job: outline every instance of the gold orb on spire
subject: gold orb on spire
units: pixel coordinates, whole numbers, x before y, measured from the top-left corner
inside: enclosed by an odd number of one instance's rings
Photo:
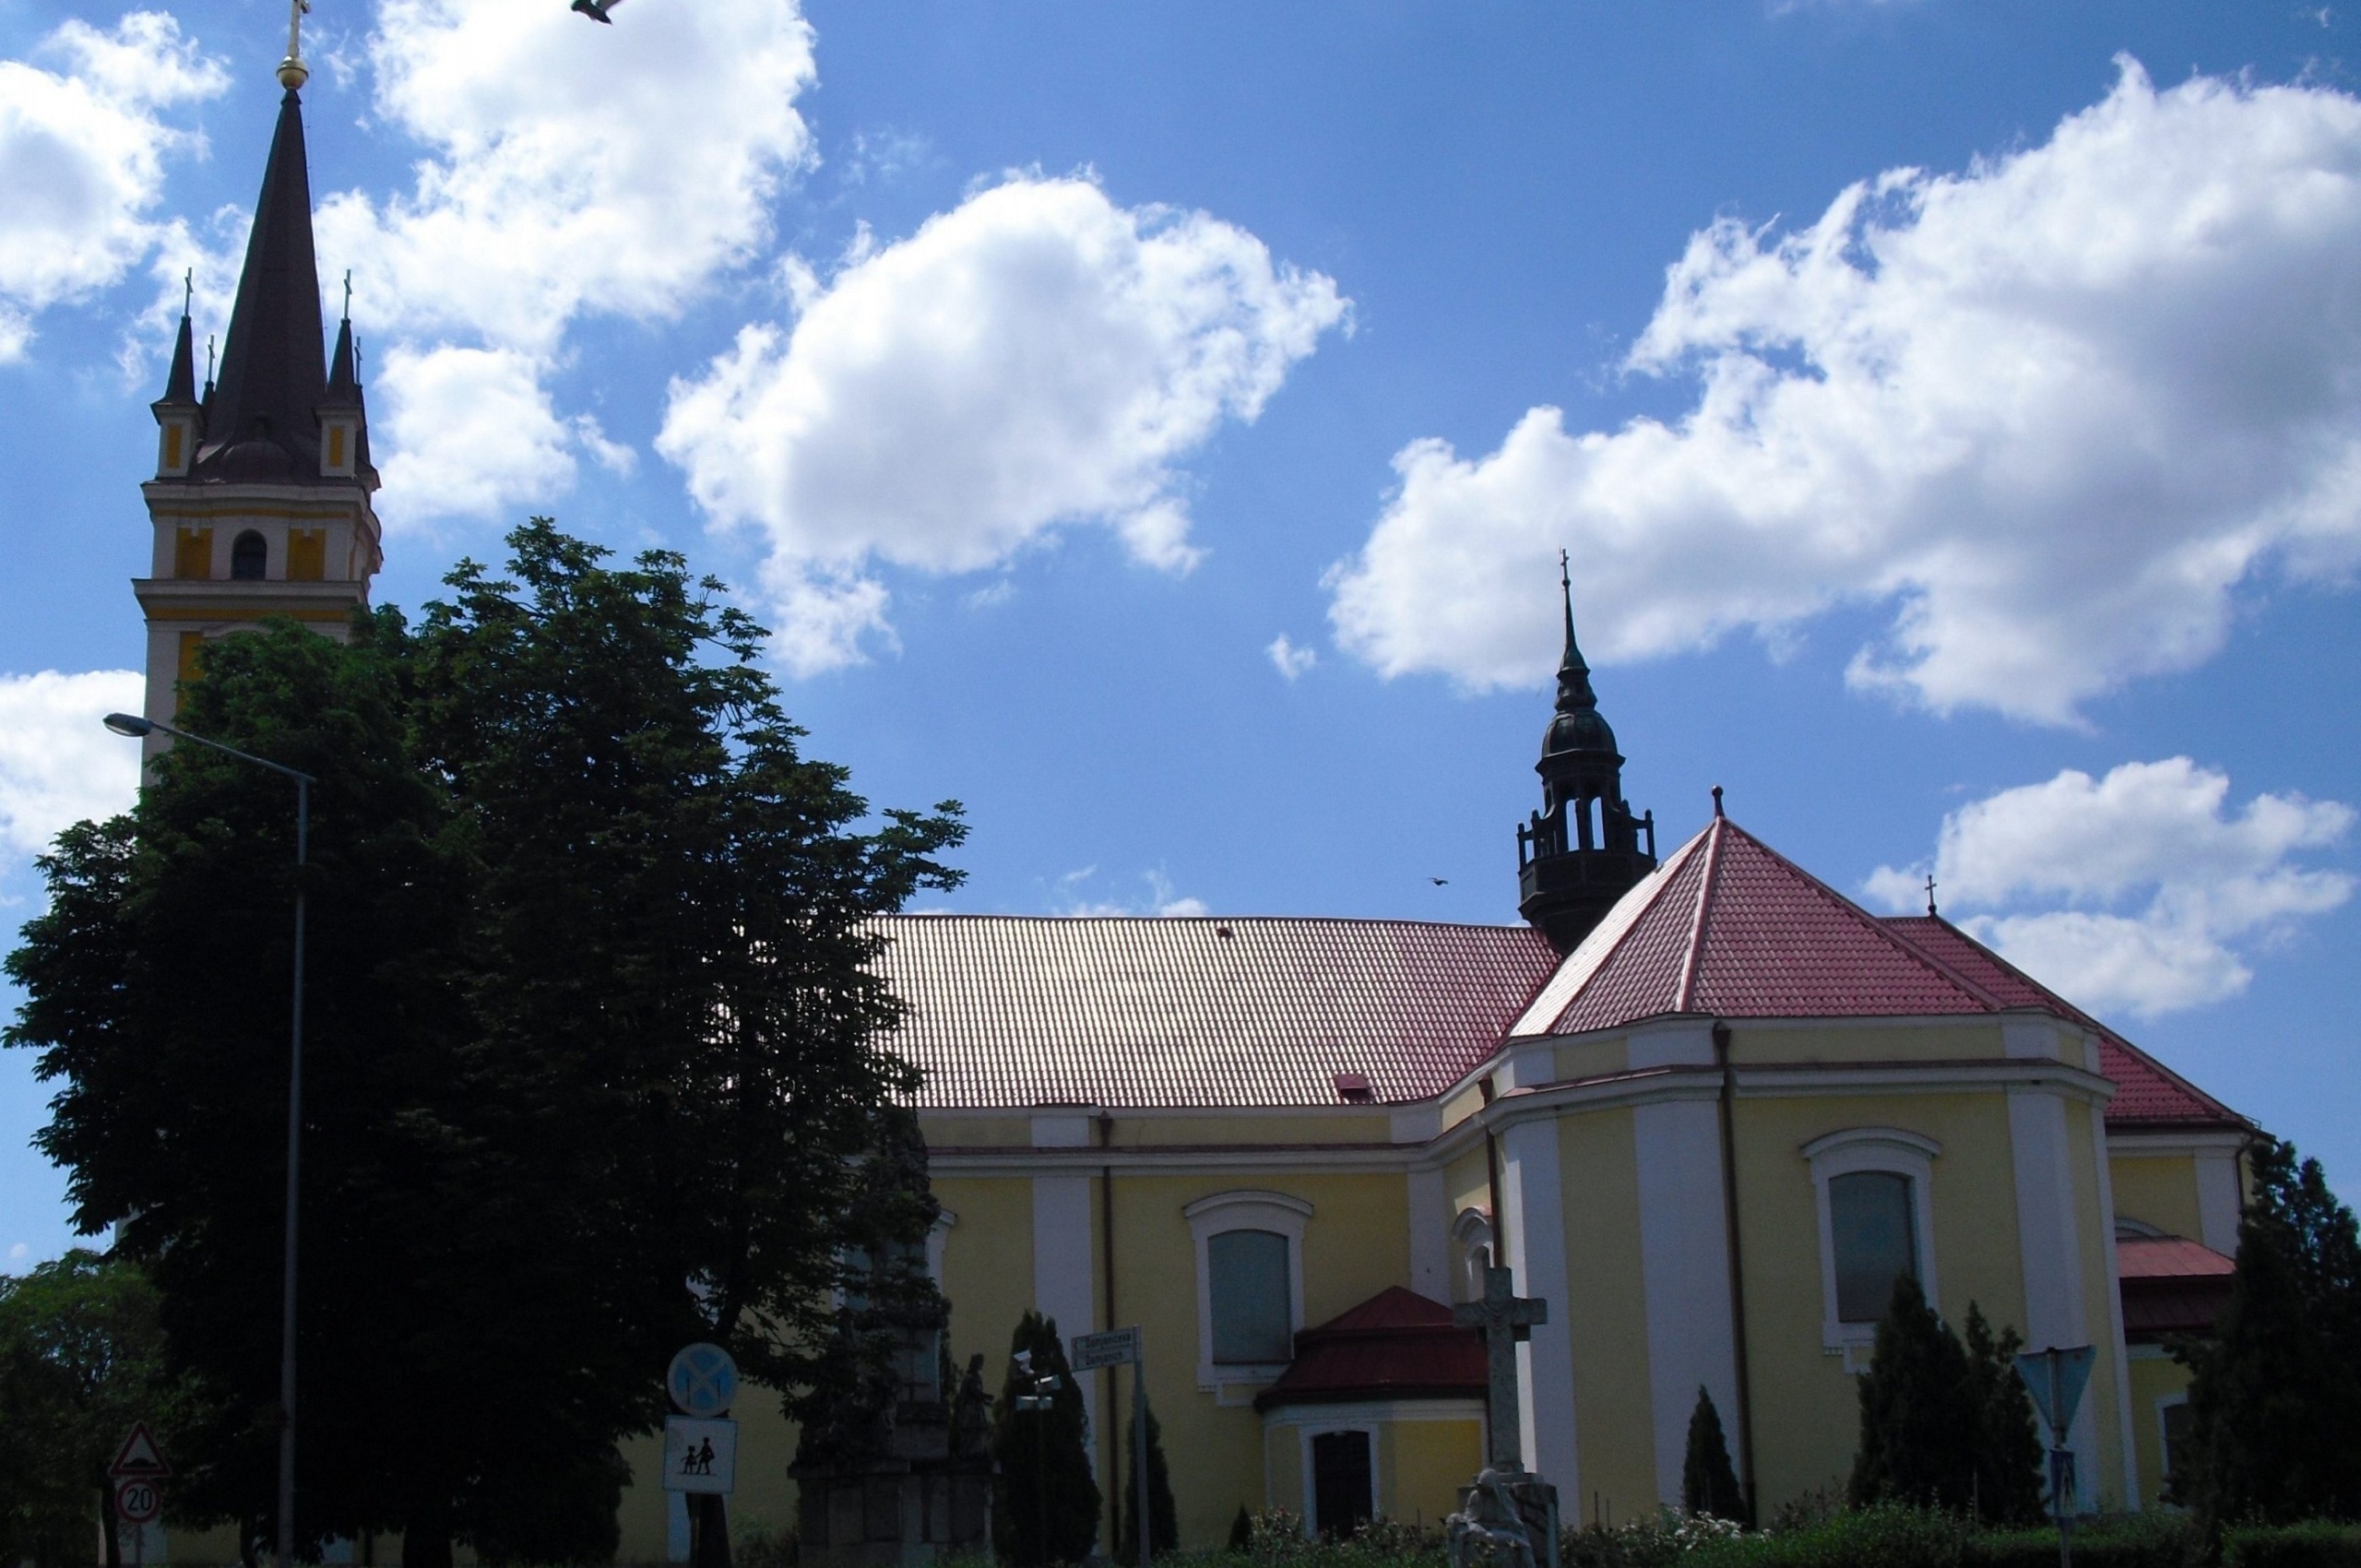
[[[291,0],[289,45],[287,55],[277,66],[277,77],[282,87],[290,90],[299,89],[308,80],[309,71],[301,53],[301,30],[303,18],[311,8],[310,0]]]

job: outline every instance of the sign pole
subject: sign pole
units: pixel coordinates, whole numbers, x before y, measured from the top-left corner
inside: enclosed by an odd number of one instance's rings
[[[1135,1409],[1134,1413],[1133,1456],[1137,1470],[1135,1504],[1139,1568],[1150,1568],[1152,1550],[1152,1520],[1149,1509],[1149,1486],[1147,1445],[1147,1409],[1145,1382],[1144,1347],[1133,1362]]]

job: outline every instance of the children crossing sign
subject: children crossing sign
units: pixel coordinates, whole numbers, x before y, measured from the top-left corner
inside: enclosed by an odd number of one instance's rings
[[[664,1443],[664,1490],[687,1493],[730,1494],[734,1489],[736,1421],[673,1416],[667,1419]]]

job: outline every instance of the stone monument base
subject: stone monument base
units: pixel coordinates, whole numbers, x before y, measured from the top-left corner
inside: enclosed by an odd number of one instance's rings
[[[1460,1511],[1445,1521],[1452,1568],[1560,1568],[1560,1508],[1555,1487],[1516,1463],[1488,1467],[1459,1492]]]

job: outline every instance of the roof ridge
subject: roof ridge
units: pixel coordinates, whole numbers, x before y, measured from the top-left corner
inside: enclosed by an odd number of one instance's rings
[[[1588,974],[1552,1011],[1540,1032],[1551,1033],[1636,932],[1644,916],[1644,909],[1623,922],[1608,945],[1590,961]],[[1623,896],[1626,899],[1653,883],[1656,885],[1645,907],[1650,908],[1673,883],[1707,833],[1703,829],[1676,848],[1668,856]],[[1558,976],[1581,952],[1591,937],[1587,936],[1543,978],[1542,983],[1511,1021],[1512,1029],[1545,996]],[[1619,898],[1591,933],[1606,929],[1624,902]],[[1493,1054],[1505,1048],[1506,1038]]]
[[[2011,1011],[2011,1006],[1993,992],[1890,926],[1885,921],[1733,822],[1731,827],[1760,851],[1804,881],[1807,885],[1845,911],[1856,916],[1881,939],[1963,991],[1991,1012]]]
[[[1028,923],[1075,926],[1090,924],[1132,925],[1179,928],[1197,924],[1271,923],[1378,926],[1530,934],[1533,928],[1521,922],[1449,921],[1394,916],[1352,916],[1264,914],[1230,915],[1081,914],[1069,915],[993,911],[927,911],[896,910],[869,917],[877,920]]]
[[[2045,998],[2070,1021],[2094,1031],[2108,1041],[2131,1053],[2178,1087],[2233,1120],[2247,1123],[2248,1118],[2201,1088],[2142,1047],[2086,1012],[1952,921],[1937,914],[1927,916],[1906,915],[1884,918],[1892,921],[1928,920],[1976,948],[1989,961]]]
[[[1708,929],[1720,860],[1723,830],[1728,819],[1718,812],[1707,827],[1706,861],[1701,871],[1698,900],[1692,919],[1688,950],[1684,957],[1680,982],[1675,995],[1673,1012],[1679,1014],[1690,1013]]]

